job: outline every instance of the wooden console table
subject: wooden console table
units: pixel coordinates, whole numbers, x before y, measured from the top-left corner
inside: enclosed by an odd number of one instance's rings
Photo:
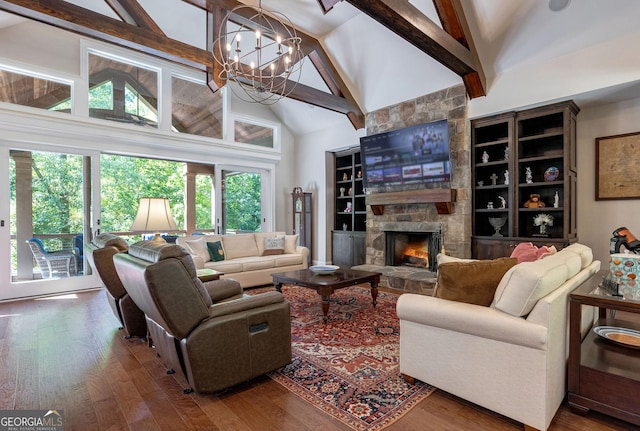
[[[623,298],[611,296],[598,286],[609,271],[603,269],[570,294],[570,317],[568,383],[568,400],[570,408],[576,413],[584,415],[591,409],[610,415],[640,426],[640,359],[640,349],[625,346],[602,338],[591,330],[582,341],[580,331],[583,305],[599,307],[599,317],[597,325],[614,326],[640,330],[640,324],[613,318],[607,318],[607,310],[620,310],[633,313],[640,313],[640,301],[637,295],[629,295]]]

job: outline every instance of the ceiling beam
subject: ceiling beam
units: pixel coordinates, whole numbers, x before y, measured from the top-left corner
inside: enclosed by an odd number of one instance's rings
[[[308,56],[323,80],[332,93],[337,96],[342,97],[348,101],[353,107],[357,107],[357,102],[349,92],[343,94],[342,88],[349,88],[342,80],[333,63],[328,56],[325,50],[321,46],[317,46]],[[356,129],[365,128],[365,115],[358,109],[354,109],[346,113],[349,119]]]
[[[213,53],[215,41],[215,35],[218,35],[223,20],[227,13],[226,9],[224,9],[216,5],[212,5],[210,12],[205,9],[207,16],[207,33],[206,38],[208,50],[209,52]],[[224,78],[224,71],[223,66],[213,59],[212,64],[212,70],[207,72],[207,81],[208,85],[214,92],[221,88],[225,85]]]
[[[350,4],[380,23],[463,78],[468,93],[470,98],[480,97],[485,95],[484,87],[468,86],[465,77],[469,75],[478,74],[479,64],[471,51],[442,29],[406,0],[345,0]],[[458,20],[465,17],[456,11]],[[451,0],[450,4],[458,0]]]
[[[466,48],[469,49],[476,66],[476,71],[462,76],[465,86],[469,95],[476,94],[477,97],[486,95],[486,79],[473,39],[462,5],[460,0],[433,0],[437,12],[441,23],[444,30]]]
[[[211,53],[207,51],[152,32],[148,30],[128,24],[62,0],[49,0],[45,1],[29,0],[0,0],[0,9],[21,16],[45,23],[89,37],[121,46],[204,71],[211,67],[213,57]]]
[[[157,24],[147,13],[139,3],[135,0],[104,0],[118,16],[124,21],[128,23],[151,31],[160,35],[165,36],[164,33]]]
[[[333,7],[334,5],[338,3],[343,0],[318,0],[318,2],[323,13],[324,14],[328,13]]]

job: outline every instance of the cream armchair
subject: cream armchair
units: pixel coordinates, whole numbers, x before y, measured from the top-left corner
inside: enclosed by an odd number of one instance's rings
[[[518,264],[506,272],[497,288],[493,302],[490,307],[413,294],[401,294],[397,304],[397,311],[400,321],[400,371],[407,380],[417,379],[491,410],[523,423],[526,429],[547,430],[566,393],[566,374],[568,351],[568,294],[598,271],[601,263],[593,260],[591,250],[583,245],[575,244],[560,252],[538,261]],[[584,311],[583,331],[589,330],[595,316],[592,309]]]

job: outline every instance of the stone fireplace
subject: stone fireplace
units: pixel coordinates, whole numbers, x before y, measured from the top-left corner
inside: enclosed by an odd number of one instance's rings
[[[442,248],[451,256],[466,258],[471,257],[471,178],[470,155],[470,128],[467,116],[467,99],[464,86],[460,84],[456,86],[367,114],[367,135],[448,118],[449,127],[451,170],[451,183],[431,185],[433,189],[455,189],[455,200],[451,204],[451,213],[443,213],[437,209],[437,202],[416,200],[388,203],[373,209],[367,205],[366,238],[366,264],[356,268],[381,272],[381,286],[390,287],[418,293],[431,294],[435,281],[435,258]],[[395,263],[396,255],[405,252],[396,250],[404,246],[403,242],[410,242],[409,234],[421,233],[427,238],[430,244],[426,249],[428,266],[422,267]],[[393,232],[402,234],[394,238]]]

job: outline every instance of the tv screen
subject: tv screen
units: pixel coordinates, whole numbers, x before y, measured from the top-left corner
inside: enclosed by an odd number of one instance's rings
[[[447,119],[428,123],[368,136],[360,138],[361,156],[364,186],[369,189],[380,189],[384,188],[397,189],[411,185],[450,181],[450,162],[448,128]]]

